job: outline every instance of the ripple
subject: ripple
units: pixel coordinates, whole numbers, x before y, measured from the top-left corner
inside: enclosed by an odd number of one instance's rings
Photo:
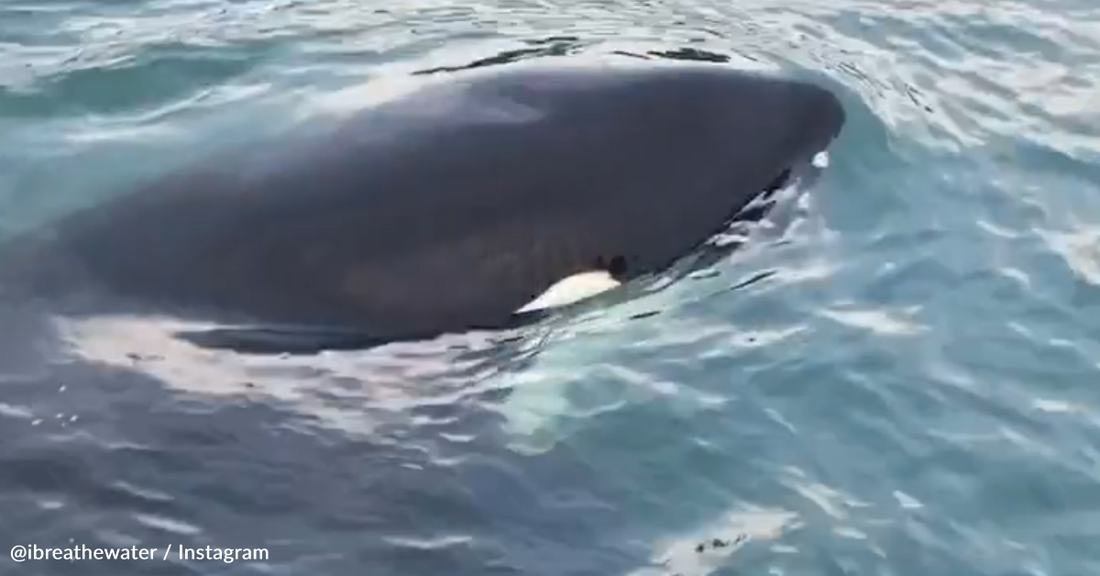
[[[754,69],[783,69],[836,87],[849,110],[849,124],[789,231],[759,239],[714,271],[549,335],[537,354],[451,341],[371,353],[249,360],[170,347],[160,326],[108,323],[69,326],[66,354],[30,369],[0,368],[0,503],[10,539],[154,546],[163,537],[272,548],[272,566],[236,564],[233,569],[317,573],[520,573],[708,574],[717,573],[1049,574],[1098,572],[1094,527],[1100,505],[1099,307],[1100,129],[1100,12],[1081,0],[998,3],[862,0],[594,2],[531,0],[467,4],[415,0],[377,7],[344,0],[189,0],[33,2],[6,0],[0,4],[0,223],[6,233],[111,193],[142,173],[325,114],[347,112],[460,68],[539,58],[695,59]]]
[[[832,310],[824,309],[820,313],[826,317],[851,327],[863,329],[881,336],[913,335],[925,330],[925,327],[905,319],[904,316],[911,316],[919,310],[912,308],[896,314],[879,310]]]
[[[196,535],[202,532],[200,528],[188,524],[177,520],[159,516],[144,514],[134,514],[135,520],[141,524],[158,531],[184,536]]]

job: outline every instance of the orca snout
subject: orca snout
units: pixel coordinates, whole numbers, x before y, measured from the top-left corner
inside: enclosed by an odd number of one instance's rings
[[[800,122],[798,129],[801,133],[798,138],[807,144],[807,149],[801,150],[801,154],[811,158],[816,154],[825,150],[839,135],[846,121],[846,112],[840,99],[832,90],[816,84],[808,83],[802,85]]]
[[[846,120],[845,109],[839,97],[831,89],[812,81],[772,75],[741,74],[730,74],[728,88],[721,96],[729,121],[721,124],[726,137],[735,139],[729,147],[742,153],[737,162],[742,170],[752,170],[751,166],[771,172],[767,177],[772,179],[779,171],[812,161],[815,155],[826,150],[841,132]]]

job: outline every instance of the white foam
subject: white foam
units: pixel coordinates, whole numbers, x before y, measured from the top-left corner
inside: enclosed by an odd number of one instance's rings
[[[679,574],[683,576],[706,576],[728,568],[732,556],[747,545],[768,546],[773,548],[780,545],[779,540],[787,533],[799,527],[802,522],[797,514],[788,511],[759,509],[751,511],[730,510],[711,521],[688,533],[676,534],[655,543],[655,549],[651,558],[652,566],[632,571],[628,576],[663,576],[669,574]],[[716,539],[721,546],[713,545]]]
[[[401,419],[412,405],[452,400],[471,392],[470,379],[455,370],[455,338],[468,348],[476,348],[484,333],[474,333],[409,344],[397,344],[367,351],[328,351],[310,355],[253,355],[203,348],[174,336],[177,331],[211,328],[174,319],[120,316],[81,319],[58,318],[55,322],[72,355],[86,362],[145,373],[178,393],[200,397],[250,397],[274,402],[301,413],[317,423],[353,435],[370,436],[376,428],[393,418]]]

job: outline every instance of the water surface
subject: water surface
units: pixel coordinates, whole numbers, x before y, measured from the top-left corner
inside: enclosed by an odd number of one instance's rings
[[[1082,0],[982,3],[917,1],[573,2],[547,0],[468,4],[424,0],[385,4],[338,1],[0,1],[0,237],[127,190],[134,181],[225,147],[269,136],[316,117],[352,109],[400,88],[419,72],[531,58],[695,58],[787,72],[824,82],[842,95],[851,118],[825,173],[779,237],[761,240],[719,267],[720,275],[686,282],[643,303],[664,313],[634,322],[614,312],[554,334],[537,355],[524,348],[449,350],[444,343],[311,358],[250,360],[177,351],[158,357],[128,357],[125,351],[150,338],[124,326],[93,326],[100,348],[57,345],[35,351],[16,323],[0,326],[0,542],[7,546],[265,547],[268,561],[2,562],[3,573],[62,574],[767,574],[1088,574],[1100,571],[1100,388],[1100,9]]]

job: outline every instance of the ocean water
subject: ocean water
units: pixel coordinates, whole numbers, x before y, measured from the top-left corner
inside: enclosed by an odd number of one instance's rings
[[[126,325],[77,326],[47,351],[33,348],[15,324],[0,329],[0,545],[158,549],[146,560],[0,560],[0,574],[561,575],[1082,575],[1100,572],[1100,7],[1084,0],[978,2],[798,0],[783,2],[512,0],[497,3],[256,0],[0,0],[0,237],[33,227],[186,160],[394,93],[422,70],[531,58],[696,58],[813,77],[841,94],[850,117],[822,178],[793,203],[790,218],[705,276],[548,333],[538,350],[480,347],[459,353],[440,342],[313,357],[250,359],[191,351]],[[263,549],[263,559],[180,559],[178,551],[205,547]],[[628,312],[649,307],[664,313],[628,322]]]

